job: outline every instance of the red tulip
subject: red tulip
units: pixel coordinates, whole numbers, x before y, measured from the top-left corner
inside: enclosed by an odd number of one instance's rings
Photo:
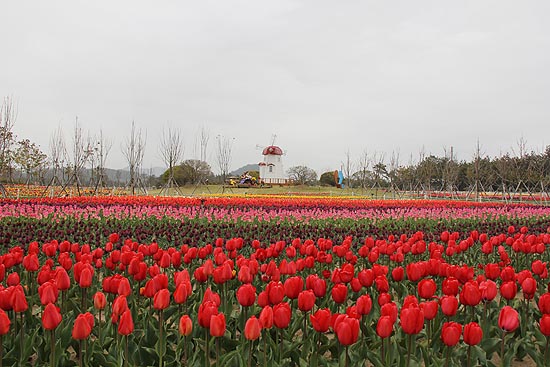
[[[463,337],[465,343],[469,345],[476,345],[480,343],[482,339],[483,335],[483,331],[479,324],[475,322],[470,322],[464,326]]]
[[[393,324],[396,322],[398,313],[398,309],[396,304],[392,302],[390,302],[383,305],[380,310],[380,315],[383,316],[389,316],[392,323]]]
[[[545,293],[541,295],[538,302],[538,307],[541,313],[544,314],[550,314],[550,293]]]
[[[124,313],[123,312],[118,323],[118,333],[121,335],[128,335],[132,333],[134,329],[134,325],[132,316],[131,312],[128,308]]]
[[[173,294],[174,302],[178,304],[182,304],[186,302],[188,297],[190,295],[188,290],[191,286],[189,282],[190,281],[182,281],[177,285],[175,290]]]
[[[450,346],[454,346],[459,342],[462,331],[462,325],[456,322],[444,322],[441,333],[441,338],[445,345]]]
[[[214,337],[221,337],[224,335],[226,328],[226,321],[224,313],[220,313],[212,316],[210,320],[210,335]]]
[[[359,327],[359,323],[358,319],[350,317],[344,314],[337,317],[333,327],[339,341],[341,345],[348,346],[353,344],[358,340]]]
[[[403,280],[404,276],[404,268],[399,266],[400,267],[397,267],[392,270],[392,276],[393,280],[399,282]]]
[[[57,301],[58,297],[58,290],[54,282],[49,281],[39,286],[38,291],[40,300],[42,305],[46,305],[49,303],[54,303]]]
[[[392,321],[390,316],[381,316],[378,321],[377,323],[376,330],[377,335],[382,338],[386,338],[392,335],[393,327],[394,323]]]
[[[113,303],[112,309],[113,315],[119,316],[123,314],[127,309],[128,311],[128,306],[126,297],[122,295],[116,297]]]
[[[184,336],[187,336],[191,334],[193,327],[192,321],[188,315],[183,315],[180,317],[179,324],[179,333]]]
[[[15,272],[8,275],[6,282],[8,286],[16,286],[20,284],[20,278],[18,273]]]
[[[475,306],[480,303],[481,297],[481,293],[477,284],[472,281],[468,281],[463,287],[460,293],[460,302],[465,305],[471,306]]]
[[[3,335],[7,334],[9,331],[11,322],[8,316],[4,310],[0,309],[0,336]],[[0,357],[1,359],[1,355]]]
[[[270,329],[273,325],[273,309],[270,305],[266,305],[262,310],[260,314],[259,319],[262,329]]]
[[[550,336],[550,315],[548,314],[543,314],[540,320],[539,324],[541,333],[546,336]]]
[[[218,314],[218,306],[214,302],[210,301],[205,301],[199,305],[198,316],[199,325],[204,328],[210,328],[211,317]]]
[[[92,330],[94,321],[93,315],[88,313],[84,314],[79,314],[75,320],[73,327],[72,334],[72,338],[78,340],[83,340],[88,338]]]
[[[302,277],[296,276],[295,277],[291,277],[286,280],[284,284],[284,291],[286,296],[290,299],[294,299],[298,298],[299,293],[303,290],[303,286],[304,286]]]
[[[432,298],[434,295],[437,288],[435,281],[432,279],[422,279],[418,284],[418,294],[421,298],[428,299]]]
[[[448,317],[451,317],[455,315],[457,311],[458,305],[458,301],[456,297],[454,296],[444,296],[440,299],[441,309],[443,314]]]
[[[319,309],[314,313],[310,317],[310,321],[314,329],[318,332],[323,332],[321,333],[327,332],[329,328],[331,323],[331,314],[328,308],[323,309]]]
[[[455,278],[450,276],[450,277],[445,278],[442,283],[442,291],[444,295],[449,295],[456,296],[458,293],[459,287],[459,283],[458,279]]]
[[[326,280],[321,278],[315,274],[311,275],[309,275],[306,279],[306,288],[309,289],[313,290],[314,293],[316,297],[324,297],[326,293]]]
[[[401,327],[406,334],[418,334],[422,330],[424,323],[424,315],[422,310],[416,305],[412,304],[407,307],[401,308],[400,319]]]
[[[248,307],[253,305],[256,299],[256,289],[252,284],[248,283],[242,285],[237,289],[236,293],[236,297],[240,305],[244,307]]]
[[[17,313],[26,311],[28,308],[28,304],[24,293],[21,287],[16,287],[12,293],[12,297],[11,301],[12,305],[12,309]]]
[[[69,276],[66,270],[62,267],[57,267],[56,270],[55,282],[57,286],[58,289],[64,291],[69,289],[71,284],[71,281]]]
[[[155,294],[153,302],[154,308],[157,310],[163,310],[167,308],[169,306],[170,302],[170,293],[168,289],[161,289]]]
[[[367,294],[366,294],[359,297],[356,302],[357,310],[357,312],[361,315],[368,315],[370,312],[372,308],[372,301],[371,297]]]
[[[268,299],[270,304],[273,305],[280,303],[281,303],[284,297],[285,293],[283,285],[281,282],[277,282],[273,281],[267,285],[266,290],[268,294]]]
[[[106,306],[107,301],[106,300],[105,294],[100,291],[99,291],[95,293],[93,297],[94,304],[94,308],[98,310],[104,309]]]
[[[511,300],[515,298],[517,291],[517,285],[515,281],[506,281],[501,284],[500,289],[500,293],[502,297],[508,300]]]
[[[348,290],[346,285],[341,283],[339,284],[335,284],[331,291],[332,298],[335,303],[340,304],[344,303],[346,299]]]
[[[496,296],[497,294],[497,286],[495,282],[491,280],[485,280],[487,281],[482,281],[479,286],[479,288],[481,292],[481,298],[483,302],[489,302],[493,300]]]
[[[536,293],[537,287],[537,283],[535,279],[531,277],[527,277],[521,284],[521,286],[524,296],[525,299],[530,299],[534,298],[534,294]]]
[[[506,306],[501,309],[498,320],[498,324],[501,329],[507,332],[511,332],[515,330],[519,325],[519,316],[516,310],[509,306]]]
[[[79,286],[82,288],[87,288],[91,286],[92,282],[93,274],[91,268],[87,267],[84,267],[80,273],[79,282]]]
[[[260,322],[255,316],[251,316],[247,321],[245,325],[244,332],[245,338],[248,340],[255,340],[259,338],[261,333],[261,327]]]
[[[425,320],[431,320],[435,318],[437,314],[439,303],[438,305],[438,301],[434,300],[432,301],[428,301],[420,303],[419,305],[422,310],[423,311]]]
[[[291,310],[289,304],[285,302],[277,304],[273,308],[273,322],[276,327],[282,329],[286,328],[289,324],[291,319]]]
[[[301,311],[306,312],[310,311],[314,307],[316,298],[314,292],[311,290],[304,290],[306,291],[301,291],[298,296],[298,307]]]
[[[62,319],[61,315],[58,308],[52,303],[49,303],[45,308],[42,315],[42,321],[43,327],[47,330],[54,330],[58,326]]]

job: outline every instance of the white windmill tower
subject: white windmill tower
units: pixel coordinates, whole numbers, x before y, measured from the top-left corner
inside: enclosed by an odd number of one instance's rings
[[[259,173],[261,181],[266,184],[284,184],[288,181],[284,174],[283,161],[282,163],[283,150],[279,147],[275,145],[276,135],[273,133],[271,144],[262,150],[263,161],[259,163]]]

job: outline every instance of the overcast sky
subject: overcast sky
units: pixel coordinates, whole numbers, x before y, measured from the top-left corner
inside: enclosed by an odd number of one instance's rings
[[[215,173],[219,172],[215,156],[216,135],[234,139],[231,169],[263,160],[255,145],[268,146],[276,133],[276,143],[285,151],[284,166],[306,165],[320,172],[339,168],[348,151],[355,162],[362,153],[399,151],[402,165],[417,159],[421,150],[441,156],[451,145],[459,159],[471,160],[478,138],[484,153],[493,157],[517,147],[517,142],[522,136],[530,150],[541,151],[550,141],[550,1],[536,1],[282,1],[106,1],[2,1],[0,5],[0,96],[11,96],[17,101],[19,114],[14,130],[18,136],[37,142],[48,155],[51,134],[60,125],[70,139],[76,115],[84,129],[95,135],[100,129],[114,140],[108,166],[116,169],[127,165],[120,150],[133,120],[148,135],[144,167],[163,166],[158,149],[163,127],[179,127],[185,139],[185,159],[197,158],[193,144],[202,125],[210,132],[209,161]]]

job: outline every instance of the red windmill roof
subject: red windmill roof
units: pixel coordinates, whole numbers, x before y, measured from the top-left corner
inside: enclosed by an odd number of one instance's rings
[[[283,152],[281,148],[277,146],[272,145],[263,149],[262,154],[265,155],[283,155]]]

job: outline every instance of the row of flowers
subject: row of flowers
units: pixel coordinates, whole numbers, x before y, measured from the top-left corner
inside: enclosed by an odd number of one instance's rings
[[[366,360],[375,365],[419,364],[434,365],[491,365],[491,359],[498,354],[505,365],[513,358],[532,358],[539,366],[546,362],[550,327],[550,294],[548,290],[548,247],[550,235],[510,226],[505,232],[492,236],[474,231],[463,237],[457,232],[437,232],[437,240],[427,243],[423,232],[386,238],[369,238],[360,243],[350,236],[338,243],[325,238],[264,243],[256,240],[249,243],[240,238],[218,239],[211,244],[162,247],[157,243],[142,243],[111,234],[107,243],[99,247],[65,241],[34,242],[24,247],[14,247],[0,256],[0,327],[5,365],[35,364],[69,365],[169,365],[182,362],[191,365],[303,364],[338,365],[363,365]]]

